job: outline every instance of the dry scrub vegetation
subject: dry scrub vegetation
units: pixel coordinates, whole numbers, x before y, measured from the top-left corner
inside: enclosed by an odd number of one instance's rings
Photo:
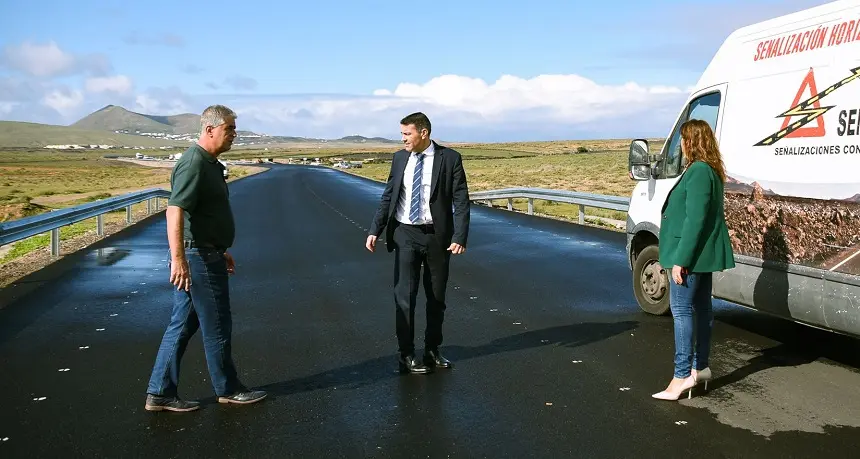
[[[170,167],[153,167],[105,158],[103,152],[78,151],[65,153],[37,150],[0,152],[0,223],[39,214],[53,210],[151,188],[169,188]],[[40,235],[0,247],[0,287],[42,267],[51,262],[48,235]],[[61,256],[82,248],[102,238],[97,236],[95,218],[61,228]],[[105,215],[105,236],[126,228],[125,211],[121,210]],[[230,170],[232,180],[266,170],[255,166],[232,166]],[[133,206],[134,222],[146,217],[146,203]],[[164,156],[164,152],[145,152]]]
[[[462,154],[470,191],[478,191],[510,187],[530,187],[555,189],[629,197],[636,183],[629,179],[627,168],[627,150],[630,140],[598,140],[594,141],[572,141],[484,144],[447,144]],[[551,202],[535,201],[535,213],[547,216],[573,220],[578,219],[578,206]],[[351,173],[384,182],[389,174],[391,153],[379,157],[385,161],[365,165],[359,169],[346,169]],[[626,220],[626,213],[586,207],[586,215],[600,219],[586,219],[593,224],[607,227],[607,222],[602,219],[617,220],[608,224],[616,229]],[[514,200],[514,210],[525,211],[527,207],[527,200]],[[649,139],[649,143],[656,146],[661,144],[661,139]],[[496,206],[507,206],[504,202],[494,202]]]
[[[60,208],[154,187],[169,188],[170,168],[154,167],[106,158],[101,151],[72,151],[21,150],[0,152],[0,223]],[[462,152],[471,190],[476,191],[515,186],[549,188],[623,196],[629,196],[635,184],[628,178],[626,169],[628,140],[611,140],[492,143],[443,143]],[[383,181],[387,178],[392,154],[401,147],[397,144],[354,146],[309,145],[304,144],[267,150],[246,148],[230,150],[221,159],[288,158],[321,158],[342,157],[349,160],[373,158],[377,161],[348,172]],[[0,279],[0,287],[50,262],[45,235],[0,248],[0,261],[4,274]],[[82,222],[61,230],[63,253],[80,249],[97,240],[94,222]],[[535,201],[536,214],[576,220],[579,208],[570,205]],[[106,235],[124,228],[125,213],[119,212],[106,217]],[[230,167],[232,180],[265,170],[259,167],[234,165]],[[588,216],[624,220],[624,213],[587,208]],[[526,200],[515,200],[515,210],[526,211]],[[142,153],[157,156],[167,156],[165,152],[156,150]],[[145,216],[145,211],[137,207],[135,220]],[[604,225],[601,220],[587,219],[590,223]],[[650,139],[653,145],[659,145],[660,139]]]

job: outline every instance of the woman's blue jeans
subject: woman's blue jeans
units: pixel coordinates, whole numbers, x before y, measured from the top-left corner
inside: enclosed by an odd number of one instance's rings
[[[710,345],[713,317],[711,296],[712,288],[712,273],[689,273],[684,276],[684,283],[678,285],[670,277],[670,307],[674,321],[675,347],[674,370],[674,378],[686,378],[690,376],[693,367],[698,371],[707,368],[709,364]]]

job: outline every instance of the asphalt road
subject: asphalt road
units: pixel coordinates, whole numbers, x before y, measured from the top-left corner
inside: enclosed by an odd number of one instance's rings
[[[163,213],[0,292],[0,457],[255,457],[686,457],[850,457],[860,448],[860,343],[720,302],[717,306],[710,391],[679,402],[656,401],[649,396],[665,387],[672,375],[672,319],[641,314],[632,295],[623,234],[474,206],[469,251],[453,258],[443,353],[455,362],[453,369],[424,376],[397,374],[392,291],[393,256],[381,249],[373,255],[364,249],[365,231],[376,207],[382,186],[338,171],[310,167],[274,166],[271,170],[231,184],[238,238],[232,252],[239,266],[231,282],[234,313],[234,356],[244,383],[270,391],[270,398],[254,406],[217,405],[209,383],[199,333],[191,343],[182,368],[180,395],[205,402],[202,409],[188,414],[144,412],[145,386],[171,309]],[[418,310],[419,353],[423,327],[423,307]]]
[[[833,261],[824,266],[824,269],[856,275],[860,274],[860,247],[857,246],[844,250],[833,258]]]

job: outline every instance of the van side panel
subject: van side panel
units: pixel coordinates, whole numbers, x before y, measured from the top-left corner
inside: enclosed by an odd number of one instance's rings
[[[824,295],[824,312],[826,324],[833,329],[860,336],[860,282],[856,277],[838,273],[828,273],[826,277],[826,283]]]
[[[736,267],[731,270],[714,274],[713,295],[718,298],[744,305],[751,306],[760,311],[795,320],[810,325],[824,327],[828,326],[822,305],[825,286],[822,272],[794,266],[774,266],[759,259],[736,255]],[[847,329],[842,332],[860,334],[860,329]]]
[[[726,42],[712,65],[733,63],[724,73],[731,96],[726,101],[719,142],[728,177],[726,188],[726,217],[738,267],[715,277],[715,296],[798,321],[860,336],[860,233],[860,32],[860,3],[841,2],[827,10],[819,8],[814,14],[796,16],[790,21],[769,22],[767,26],[746,28]],[[715,67],[710,67],[707,78],[718,78],[721,72]]]

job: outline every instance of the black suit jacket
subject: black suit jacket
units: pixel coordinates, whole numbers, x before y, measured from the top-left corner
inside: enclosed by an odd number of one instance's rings
[[[433,142],[434,153],[429,205],[436,236],[446,248],[453,242],[465,247],[467,243],[470,217],[470,203],[467,182],[460,154],[456,151]],[[379,236],[386,229],[386,247],[389,252],[394,251],[393,232],[398,223],[395,217],[406,165],[411,153],[405,150],[395,152],[386,186],[381,198],[381,202],[370,226],[369,235]]]

